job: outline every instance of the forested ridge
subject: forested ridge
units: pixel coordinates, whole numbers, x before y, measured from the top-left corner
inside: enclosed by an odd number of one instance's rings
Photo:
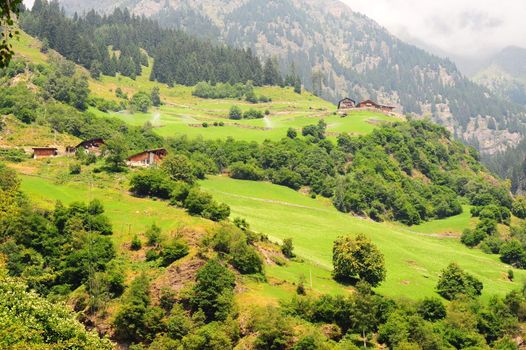
[[[44,41],[46,46],[55,50],[68,59],[87,68],[95,75],[101,74],[113,76],[117,73],[134,78],[141,74],[141,67],[149,65],[148,54],[153,58],[153,66],[150,79],[171,85],[179,84],[192,86],[202,81],[235,83],[251,81],[256,85],[268,84],[273,85],[283,81],[275,62],[269,59],[264,65],[250,50],[236,49],[192,37],[178,30],[161,28],[157,22],[144,17],[132,15],[126,10],[117,9],[110,15],[99,15],[93,10],[82,16],[66,17],[64,11],[57,1],[37,0],[32,9],[21,14],[19,22],[22,29]]]

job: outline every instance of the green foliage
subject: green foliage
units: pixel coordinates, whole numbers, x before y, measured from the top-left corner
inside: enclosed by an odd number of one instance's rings
[[[176,240],[162,247],[160,257],[161,255],[161,265],[166,267],[185,256],[189,254],[189,248],[187,243],[181,240]]]
[[[193,163],[184,155],[174,154],[176,155],[169,155],[163,162],[161,166],[163,170],[167,173],[170,178],[175,181],[183,181],[192,184],[195,180],[195,173]]]
[[[295,139],[297,137],[297,133],[296,129],[293,128],[289,128],[287,131],[287,137],[291,139]]]
[[[73,349],[100,350],[105,349],[109,350],[113,349],[112,343],[106,339],[100,339],[95,332],[88,332],[71,311],[63,304],[49,301],[39,296],[33,291],[28,291],[28,286],[15,279],[4,277],[0,271],[0,324],[0,348],[11,349],[61,349],[65,347]]]
[[[7,267],[11,275],[18,276],[24,276],[31,287],[41,293],[64,293],[78,287],[87,281],[91,274],[106,271],[108,265],[116,255],[115,250],[110,238],[105,236],[112,234],[112,227],[99,204],[91,203],[88,207],[83,203],[72,203],[69,207],[65,207],[59,202],[51,213],[44,213],[34,208],[27,202],[21,202],[21,207],[7,218],[5,227],[10,229],[3,238],[0,250],[7,258]]]
[[[417,310],[419,315],[424,319],[428,321],[434,322],[442,319],[446,317],[446,309],[444,305],[440,299],[434,298],[426,298],[419,302],[417,306]]]
[[[130,108],[132,112],[139,112],[146,113],[150,107],[151,107],[152,103],[151,97],[147,94],[143,92],[139,92],[134,95],[133,95],[131,100],[130,103]]]
[[[229,113],[229,118],[233,120],[239,120],[243,117],[241,109],[237,106],[236,107],[235,105],[231,107]]]
[[[526,268],[526,251],[520,241],[516,239],[511,240],[503,243],[500,248],[499,253],[502,261],[515,267],[522,268]]]
[[[147,245],[151,247],[154,246],[158,245],[161,241],[161,228],[156,225],[157,224],[153,224],[146,230],[145,235],[146,239],[147,237]]]
[[[512,209],[513,215],[514,215],[521,219],[526,219],[526,197],[522,196],[518,196],[513,203],[513,207]]]
[[[126,164],[127,154],[128,150],[124,138],[120,135],[116,135],[110,139],[106,140],[105,148],[106,156],[105,161],[108,167],[112,171],[122,171]]]
[[[165,199],[171,198],[172,192],[174,189],[175,185],[166,174],[165,172],[157,168],[152,168],[148,169],[144,169],[132,175],[130,182],[130,190],[134,193],[140,196],[150,196]]]
[[[153,106],[158,107],[162,105],[160,94],[160,90],[158,86],[155,86],[152,90],[150,96],[151,102]]]
[[[465,272],[456,264],[452,263],[447,268],[443,270],[439,278],[436,289],[438,294],[439,294],[448,300],[453,300],[463,295],[469,297],[474,298],[481,295],[481,292],[483,288],[483,284],[471,275]]]
[[[327,125],[326,124],[323,119],[320,119],[320,120],[317,125],[311,125],[305,126],[302,130],[302,135],[306,137],[308,136],[312,137],[315,142],[325,139],[325,134]]]
[[[232,308],[233,304],[233,289],[235,285],[235,275],[225,267],[217,260],[211,260],[198,271],[195,285],[193,289],[193,294],[190,300],[193,310],[201,310],[205,313],[207,320],[224,320],[227,316]]]
[[[28,156],[23,149],[15,148],[5,148],[7,149],[0,148],[0,160],[17,163],[19,163],[29,158],[28,157]],[[0,130],[1,132],[1,128],[0,126]]]
[[[374,286],[378,286],[385,278],[386,274],[384,258],[382,254],[372,242],[362,234],[354,238],[350,236],[343,237],[335,241],[333,249],[333,262],[334,268],[333,275],[335,279],[343,281],[355,282],[360,281],[365,281]]]
[[[225,254],[232,265],[235,268],[242,274],[248,274],[263,273],[263,262],[256,250],[249,242],[247,236],[248,231],[244,231],[235,226],[228,224],[222,224],[219,229],[215,232],[211,242],[212,247],[218,252]]]
[[[132,240],[130,246],[131,250],[137,251],[141,249],[142,247],[142,243],[138,236],[136,235],[135,235]]]
[[[72,163],[71,165],[70,163],[69,170],[70,174],[75,175],[77,175],[81,173],[81,165],[78,163]]]
[[[188,195],[184,201],[184,206],[190,214],[195,215],[200,215],[211,220],[216,221],[221,221],[226,219],[230,214],[230,208],[226,204],[222,203],[218,203],[214,201],[211,195],[207,193],[203,192],[199,188],[194,188],[189,191]]]
[[[237,179],[257,181],[264,179],[265,175],[263,170],[259,168],[254,164],[246,164],[242,162],[237,162],[230,165],[229,169],[230,173],[230,177]]]
[[[293,251],[294,250],[292,238],[288,238],[283,240],[283,243],[281,247],[281,250],[284,256],[290,259],[291,258],[295,257],[295,255]]]

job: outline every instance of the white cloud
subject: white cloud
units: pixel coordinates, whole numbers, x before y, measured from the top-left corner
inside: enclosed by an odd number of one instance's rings
[[[374,19],[393,33],[403,39],[413,42],[423,42],[456,56],[478,56],[511,45],[526,47],[526,28],[525,24],[526,6],[526,0],[342,0],[354,10],[362,13]]]

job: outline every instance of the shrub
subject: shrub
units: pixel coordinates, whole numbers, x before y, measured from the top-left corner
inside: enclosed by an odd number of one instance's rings
[[[515,267],[522,268],[526,267],[526,252],[520,241],[516,240],[517,239],[513,239],[509,241],[502,244],[499,251],[500,255],[500,259],[505,263],[509,264]]]
[[[146,113],[151,106],[151,99],[149,95],[143,92],[140,92],[135,94],[132,98],[130,102],[130,108],[132,112],[139,112]]]
[[[149,169],[143,170],[133,175],[130,181],[130,190],[137,195],[142,196],[152,196],[164,199],[169,199],[171,196],[175,185],[164,172],[156,168]]]
[[[434,298],[426,298],[418,303],[417,310],[420,316],[424,319],[428,321],[434,322],[442,319],[446,317],[446,309],[444,305],[441,300]]]
[[[243,118],[246,119],[260,119],[264,118],[264,114],[262,112],[251,108],[247,111],[243,113]]]
[[[182,181],[191,184],[195,181],[195,171],[194,166],[192,162],[189,158],[184,155],[178,154],[173,155],[169,155],[162,163],[161,167],[172,180],[177,181]]]
[[[264,179],[264,171],[253,164],[246,164],[242,162],[237,162],[232,164],[231,164],[229,168],[230,172],[230,177],[237,179],[257,181]]]
[[[180,304],[175,304],[171,311],[170,317],[168,317],[166,322],[167,334],[170,338],[178,340],[181,339],[189,333],[192,327],[192,324],[190,319],[187,315],[185,311]]]
[[[208,320],[224,320],[232,308],[233,302],[233,291],[235,284],[235,278],[234,274],[216,260],[210,260],[197,273],[196,281],[190,301],[194,311],[202,310]]]
[[[522,196],[518,196],[513,203],[513,206],[512,211],[515,216],[521,219],[526,219],[526,197]]]
[[[161,228],[154,224],[153,224],[146,230],[145,235],[147,239],[147,245],[151,247],[151,246],[155,246],[159,244],[161,240]]]
[[[334,242],[333,251],[333,262],[334,268],[333,275],[335,279],[345,281],[356,282],[360,280],[366,281],[373,286],[377,286],[385,279],[386,273],[384,259],[383,255],[373,243],[367,238],[363,234],[359,234],[356,238],[349,236],[340,238]]]
[[[238,120],[242,119],[242,113],[241,109],[237,106],[232,106],[229,113],[229,118],[233,120]]]
[[[231,262],[234,267],[242,274],[248,274],[263,273],[263,262],[259,255],[253,247],[248,245],[246,242],[241,241],[234,245],[231,249]]]
[[[81,165],[77,163],[72,163],[74,164],[70,164],[69,169],[70,174],[75,175],[77,175],[81,173]]]
[[[293,242],[292,238],[288,238],[283,240],[283,243],[281,247],[281,250],[284,256],[290,259],[291,258],[292,258],[295,256],[293,252],[294,248],[293,246]]]
[[[209,126],[208,122],[203,122],[202,125],[203,128],[208,128]]]
[[[135,235],[132,240],[130,246],[131,250],[137,251],[141,249],[142,247],[142,243],[138,236],[136,235]]]
[[[161,265],[165,267],[180,259],[185,256],[189,254],[189,248],[185,241],[177,240],[162,248],[160,255],[162,259]]]
[[[148,262],[155,261],[159,259],[160,255],[158,251],[154,249],[150,249],[146,252],[145,257],[146,261]]]
[[[287,137],[291,139],[295,139],[297,136],[297,131],[293,128],[289,128],[287,131]]]
[[[450,300],[457,299],[460,295],[464,295],[473,298],[481,295],[481,292],[483,288],[483,284],[473,276],[465,272],[456,264],[452,263],[447,268],[443,270],[440,276],[436,287],[437,293],[444,297],[445,299]]]
[[[461,237],[461,242],[467,246],[470,247],[475,247],[487,237],[487,234],[480,230],[476,229],[475,230],[469,229],[465,229]]]

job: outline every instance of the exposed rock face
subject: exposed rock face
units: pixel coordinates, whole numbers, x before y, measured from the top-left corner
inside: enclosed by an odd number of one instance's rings
[[[250,48],[263,57],[277,57],[284,70],[293,70],[300,75],[306,88],[332,101],[348,96],[358,100],[369,98],[376,99],[381,103],[395,105],[399,113],[411,113],[428,117],[445,126],[458,137],[479,147],[483,152],[491,154],[516,144],[526,134],[525,109],[512,104],[465,78],[451,61],[433,56],[396,38],[375,22],[351,9],[337,0],[126,0],[115,1],[101,0],[61,0],[68,10],[86,11],[94,7],[99,10],[111,11],[115,6],[126,6],[134,13],[156,18],[164,25],[180,28],[193,34],[237,46]]]

